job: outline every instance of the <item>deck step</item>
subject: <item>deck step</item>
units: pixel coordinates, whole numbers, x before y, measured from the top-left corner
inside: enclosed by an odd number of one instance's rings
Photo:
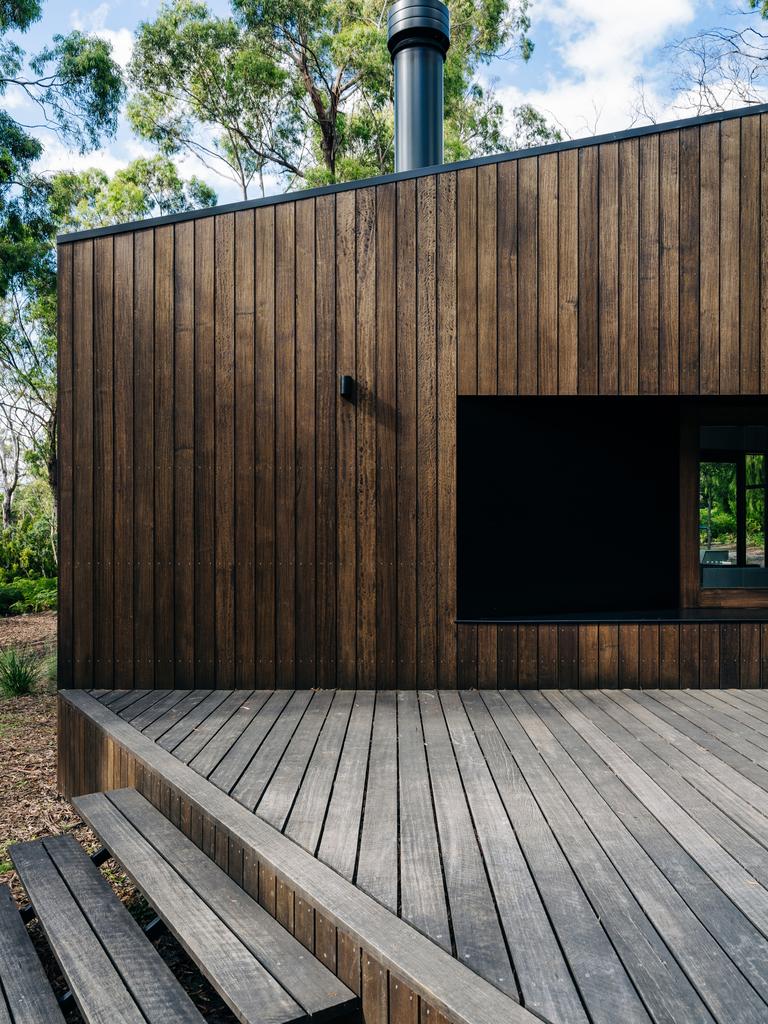
[[[254,1024],[289,1024],[300,1021],[331,1021],[357,1013],[359,999],[222,870],[134,789],[127,789],[81,797],[73,801],[76,809],[126,871],[162,920],[240,1020]]]
[[[102,874],[72,837],[57,837],[11,846],[9,851],[12,862],[28,895],[36,916],[85,1021],[100,1024],[202,1024],[203,1018],[137,923],[116,896]]]
[[[0,1024],[63,1024],[64,1019],[27,930],[9,889],[5,886],[0,886]]]

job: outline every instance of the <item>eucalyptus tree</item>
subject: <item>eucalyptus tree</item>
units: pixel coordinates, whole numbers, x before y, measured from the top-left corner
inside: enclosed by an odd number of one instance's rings
[[[386,43],[387,3],[377,0],[233,0],[229,16],[215,16],[203,0],[168,0],[154,19],[140,24],[128,73],[132,93],[127,110],[135,131],[169,154],[187,151],[238,184],[244,198],[255,179],[263,186],[267,174],[290,187],[350,180],[390,171],[393,165],[392,69]],[[482,68],[499,55],[528,61],[534,48],[529,36],[528,0],[451,0],[452,40],[445,67],[446,157],[450,160],[506,149],[518,141],[538,143],[558,136],[530,106],[513,112],[513,132],[505,131],[505,113],[490,84],[481,82]]]

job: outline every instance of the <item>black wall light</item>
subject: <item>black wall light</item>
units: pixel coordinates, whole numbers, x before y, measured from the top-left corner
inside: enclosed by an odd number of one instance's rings
[[[351,402],[354,402],[355,398],[355,381],[353,377],[349,375],[340,375],[339,382],[339,393],[342,398]]]

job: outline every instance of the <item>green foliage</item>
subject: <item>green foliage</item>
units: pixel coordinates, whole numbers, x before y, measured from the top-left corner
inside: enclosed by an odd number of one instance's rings
[[[104,137],[113,136],[124,91],[120,70],[111,57],[110,46],[106,41],[77,32],[57,37],[37,55],[28,56],[21,46],[7,36],[11,32],[25,30],[42,15],[42,3],[29,0],[4,0],[0,5],[0,97],[10,89],[21,91],[38,106],[43,126],[83,152],[98,145]],[[56,227],[47,207],[48,183],[33,171],[33,163],[42,153],[42,144],[6,110],[0,112],[0,300],[13,288],[50,288],[54,270],[52,250]]]
[[[215,191],[202,181],[194,176],[188,180],[181,178],[175,165],[168,157],[158,155],[151,158],[138,158],[111,177],[96,167],[80,172],[61,172],[52,179],[50,203],[51,210],[61,230],[78,230],[169,214],[215,205],[217,198]]]
[[[38,665],[36,657],[31,652],[19,651],[11,649],[0,652],[0,694],[7,698],[23,696],[32,693],[38,681]]]
[[[0,615],[13,615],[50,610],[54,610],[57,606],[57,578],[47,578],[33,579],[20,577],[13,579],[7,583],[0,583]]]
[[[393,170],[392,67],[386,44],[386,6],[372,0],[232,0],[232,17],[214,17],[204,0],[167,0],[153,21],[140,24],[129,72],[133,93],[127,110],[135,131],[169,153],[187,150],[237,182],[245,195],[254,178],[270,172],[309,186],[361,178]],[[528,0],[450,0],[452,40],[445,67],[446,156],[456,159],[549,140],[557,135],[530,106],[516,110],[513,134],[504,134],[504,112],[491,89],[481,86],[476,76],[480,67],[501,54],[528,60],[534,47],[529,38]]]
[[[138,134],[154,142],[164,154],[186,150],[237,182],[245,194],[254,176],[272,162],[293,173],[298,170],[291,157],[301,142],[294,123],[297,113],[287,72],[275,62],[253,34],[242,32],[231,18],[214,17],[204,3],[193,0],[179,0],[162,6],[155,21],[140,24],[129,71],[135,92],[128,106],[128,117]],[[208,127],[220,129],[211,141]]]
[[[113,137],[117,127],[118,113],[124,90],[120,69],[111,56],[111,44],[100,38],[74,31],[66,36],[54,35],[53,43],[31,59],[30,68],[38,77],[34,85],[39,90],[45,90],[43,101],[47,117],[65,142],[75,145],[83,152],[97,147],[103,136]]]
[[[46,480],[36,479],[19,487],[14,506],[14,518],[11,525],[0,531],[0,583],[16,582],[18,577],[33,578],[54,577],[57,572],[55,553],[55,515],[52,494]]]

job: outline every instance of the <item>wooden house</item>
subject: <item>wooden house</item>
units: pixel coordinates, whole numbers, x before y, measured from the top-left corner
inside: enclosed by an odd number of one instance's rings
[[[366,1022],[630,1021],[749,1022],[768,1019],[768,705],[758,690],[768,681],[768,594],[764,545],[768,399],[768,108],[754,107],[463,162],[402,169],[392,175],[65,236],[59,240],[60,526],[60,786],[67,796],[133,785],[360,995]],[[720,547],[704,541],[703,466],[733,472],[735,535]]]

